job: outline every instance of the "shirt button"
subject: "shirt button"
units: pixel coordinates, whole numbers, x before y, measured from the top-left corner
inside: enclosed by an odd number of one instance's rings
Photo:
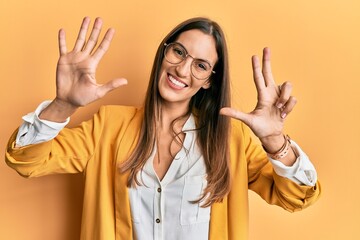
[[[156,223],[160,223],[160,219],[158,217],[156,220]]]
[[[157,190],[158,193],[159,191],[159,193],[163,190],[159,187]]]

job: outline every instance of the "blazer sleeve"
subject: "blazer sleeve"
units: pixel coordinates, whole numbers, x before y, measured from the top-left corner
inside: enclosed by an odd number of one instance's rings
[[[266,154],[259,142],[254,141],[251,136],[251,131],[245,124],[241,123],[241,130],[243,137],[243,143],[247,165],[248,173],[248,188],[254,191],[261,196],[264,200],[270,204],[277,205],[288,211],[292,212],[301,210],[307,207],[316,201],[320,195],[321,190],[319,181],[312,187],[310,186],[300,185],[287,178],[277,175],[273,169],[273,167]]]
[[[77,127],[73,128],[65,128],[59,133],[57,137],[49,141],[16,148],[15,143],[16,137],[18,130],[16,130],[10,138],[7,147],[5,155],[5,160],[7,164],[18,172],[21,176],[30,177],[40,176],[57,173],[76,173],[83,172],[89,160],[93,156],[98,144],[104,128],[104,121],[106,108],[102,107],[97,114],[94,115],[92,119],[84,122]]]

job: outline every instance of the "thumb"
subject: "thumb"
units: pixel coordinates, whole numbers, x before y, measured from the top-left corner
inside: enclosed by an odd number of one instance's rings
[[[126,85],[128,83],[127,79],[123,78],[117,78],[119,79],[115,79],[108,82],[107,83],[100,86],[98,92],[101,97],[105,96],[107,93],[115,89],[120,87],[121,86]]]
[[[228,107],[225,107],[220,109],[220,114],[226,116],[240,120],[246,124],[247,125],[249,125],[251,121],[251,115],[247,113],[242,112],[232,108]]]

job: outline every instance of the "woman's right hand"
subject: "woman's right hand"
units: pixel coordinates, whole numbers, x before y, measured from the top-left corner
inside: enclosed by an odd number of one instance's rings
[[[86,105],[101,98],[109,92],[123,85],[127,84],[127,80],[123,78],[114,79],[104,84],[98,84],[95,77],[96,69],[101,59],[108,49],[114,34],[114,29],[108,29],[100,44],[96,47],[102,26],[102,20],[99,18],[96,19],[91,33],[87,42],[86,37],[90,22],[90,17],[84,17],[75,45],[72,51],[68,52],[66,46],[65,31],[60,28],[59,35],[59,45],[60,57],[58,61],[56,75],[56,99],[41,113],[40,118],[58,122],[62,121],[72,114],[78,107]]]

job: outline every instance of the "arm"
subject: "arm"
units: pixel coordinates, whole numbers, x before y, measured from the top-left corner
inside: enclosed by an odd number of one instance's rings
[[[9,140],[7,147],[5,159],[7,164],[14,169],[21,175],[25,177],[31,177],[57,173],[74,173],[83,172],[89,160],[93,157],[98,145],[104,128],[105,110],[107,108],[101,108],[99,112],[91,120],[84,122],[79,126],[71,129],[65,128],[52,140],[20,147],[15,147],[15,143],[17,132],[16,130]]]
[[[39,119],[39,115],[45,107],[46,108],[52,101],[44,101],[39,105],[35,111],[26,115],[22,119],[24,120],[22,124],[19,128],[16,139],[16,147],[20,147],[32,144],[35,144],[51,140],[56,137],[61,130],[69,123],[70,117],[65,122],[61,123],[44,120]]]
[[[137,136],[142,117],[142,110],[133,107],[121,106],[102,106],[92,119],[84,122],[80,125],[74,128],[65,128],[52,140],[36,144],[33,144],[18,148],[15,147],[15,140],[17,132],[16,130],[9,141],[7,146],[5,159],[7,164],[14,169],[21,175],[25,177],[34,177],[58,173],[78,173],[82,172],[86,174],[90,171],[102,171],[100,165],[106,168],[112,168],[117,160],[118,155],[125,155],[129,153],[131,148],[137,141]],[[119,153],[120,146],[125,147],[123,152]],[[128,138],[124,138],[125,134]]]
[[[291,84],[288,82],[283,83],[281,86],[277,86],[272,75],[270,60],[270,50],[266,47],[263,52],[263,63],[262,70],[257,56],[252,56],[252,63],[254,80],[258,95],[258,101],[254,110],[249,113],[244,113],[235,109],[226,107],[221,109],[220,114],[222,114],[244,122],[254,133],[261,141],[262,145],[269,155],[276,153],[281,149],[285,142],[283,130],[286,117],[293,109],[297,101],[291,94],[292,88]],[[285,165],[288,166],[292,166],[295,162],[297,158],[295,152],[291,147],[287,154],[277,159]]]
[[[97,139],[97,135],[93,125],[96,124],[98,117],[95,116],[94,121],[82,124],[79,128],[73,129],[64,129],[58,137],[52,141],[47,141],[55,137],[47,132],[49,126],[41,123],[40,119],[44,122],[66,123],[68,117],[74,113],[80,106],[84,106],[102,97],[110,91],[127,83],[126,79],[121,78],[110,81],[105,84],[98,84],[95,78],[95,73],[99,62],[108,49],[114,33],[113,29],[108,30],[98,47],[96,46],[102,26],[102,20],[99,18],[96,19],[91,33],[89,38],[86,42],[86,34],[88,30],[90,20],[87,16],[83,21],[74,47],[72,51],[68,52],[66,47],[65,32],[62,28],[59,32],[59,47],[60,55],[57,66],[56,77],[56,98],[38,114],[38,121],[29,121],[30,124],[21,126],[20,131],[12,136],[9,142],[6,155],[6,160],[9,165],[19,171],[20,174],[26,176],[46,174],[50,172],[77,172],[82,171],[84,166],[91,155],[95,146]],[[29,130],[35,135],[42,135],[39,141],[34,141],[27,134]],[[15,139],[18,139],[19,144],[15,145]],[[75,158],[75,163],[69,160]],[[97,130],[102,129],[97,126]],[[23,142],[19,141],[22,137]],[[93,128],[87,129],[92,126]]]
[[[283,148],[285,140],[283,130],[286,117],[293,109],[296,103],[296,99],[290,95],[292,88],[290,83],[285,83],[278,87],[275,82],[272,75],[270,63],[270,50],[265,48],[263,54],[263,63],[261,69],[258,56],[252,56],[252,63],[254,80],[258,95],[258,101],[254,110],[249,113],[244,113],[235,109],[229,108],[223,108],[219,113],[243,122],[239,135],[244,135],[243,141],[247,144],[241,147],[246,148],[246,157],[248,164],[248,168],[249,188],[256,192],[269,203],[279,205],[290,211],[302,209],[319,196],[320,191],[319,184],[315,184],[316,179],[311,180],[304,178],[295,178],[303,175],[305,169],[301,169],[306,161],[312,165],[300,149],[294,150],[291,147],[287,154],[277,159],[273,159],[269,160],[268,156],[272,156],[281,149]],[[248,128],[258,137],[264,147],[255,143],[250,136],[250,132]],[[271,161],[275,165],[276,173],[271,163]],[[316,173],[314,168],[306,170],[312,170]],[[295,154],[301,154],[299,158]],[[267,150],[268,154],[263,150]]]
[[[248,186],[250,190],[254,191],[261,196],[264,200],[270,204],[280,206],[286,210],[292,212],[301,210],[309,206],[317,200],[320,195],[321,189],[320,183],[317,182],[311,186],[300,184],[286,177],[280,175],[275,172],[271,163],[268,159],[267,154],[259,144],[251,138],[250,131],[247,126],[242,125],[241,130],[243,137],[242,141],[243,141],[247,163],[248,175]]]
[[[280,176],[285,177],[300,185],[314,186],[317,182],[317,173],[315,168],[306,154],[295,142],[291,140],[291,144],[293,149],[296,153],[297,158],[295,162],[292,166],[287,166],[280,161],[273,159],[269,158],[270,161],[273,167],[275,172]]]

